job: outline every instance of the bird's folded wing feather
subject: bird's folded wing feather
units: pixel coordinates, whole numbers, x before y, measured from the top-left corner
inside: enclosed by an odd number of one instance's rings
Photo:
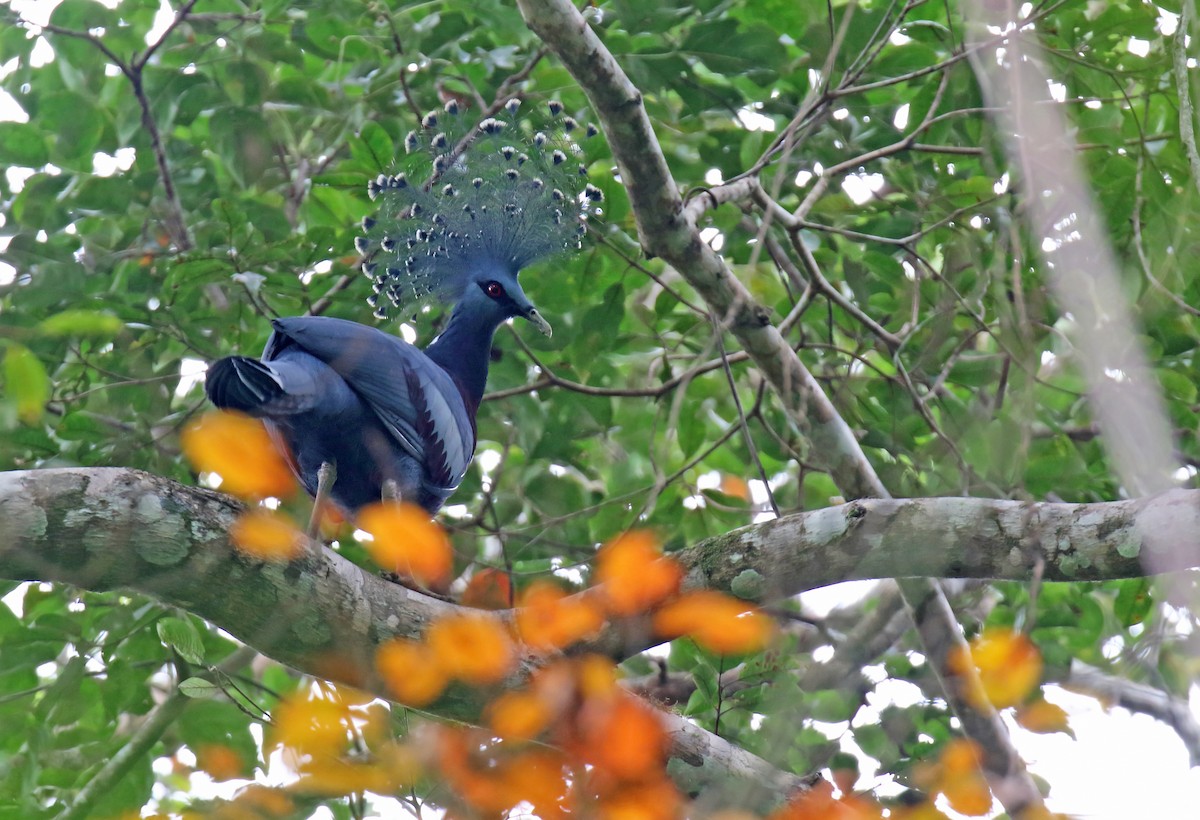
[[[329,365],[368,404],[404,449],[427,465],[432,480],[444,489],[458,486],[474,454],[475,432],[461,393],[451,377],[420,350],[402,340],[371,327],[329,317],[296,317],[274,320],[275,332],[268,342],[263,358],[269,361],[292,343]]]

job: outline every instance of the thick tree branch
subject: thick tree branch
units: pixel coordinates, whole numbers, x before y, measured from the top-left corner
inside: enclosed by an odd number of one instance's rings
[[[962,674],[951,671],[950,658],[961,649],[962,639],[958,633],[945,631],[941,624],[957,621],[946,597],[935,583],[924,579],[904,579],[899,582],[901,591],[916,623],[932,669],[961,722],[965,733],[982,747],[982,767],[994,794],[1011,816],[1020,817],[1042,806],[1042,796],[1021,758],[1012,747],[1011,740],[998,712],[989,704],[968,703],[967,690],[980,685],[973,668]]]
[[[92,590],[131,589],[189,609],[282,662],[311,671],[368,668],[375,645],[394,636],[417,637],[432,619],[452,610],[455,606],[388,582],[360,569],[330,550],[316,551],[284,567],[246,560],[230,546],[226,531],[241,509],[230,497],[134,470],[115,468],[79,468],[0,473],[0,578],[62,582]],[[727,591],[768,602],[845,580],[917,576],[1027,580],[1038,555],[1044,559],[1047,581],[1096,581],[1142,576],[1145,556],[1164,571],[1200,567],[1200,490],[1172,490],[1152,497],[1096,504],[1032,503],[978,498],[866,499],[745,527],[698,543],[676,554],[688,570],[687,585]]]
[[[1036,557],[1046,559],[1046,581],[1093,581],[1144,576],[1147,564],[1161,571],[1175,571],[1200,566],[1200,491],[1175,490],[1127,501],[1090,504],[1035,503],[979,498],[865,499],[745,527],[700,542],[679,556],[690,567],[689,582],[763,600],[782,597],[845,580],[922,577],[1029,580]]]
[[[228,528],[243,508],[230,497],[132,469],[96,468],[0,473],[0,576],[8,579],[64,582],[93,591],[124,589],[144,593],[204,617],[259,651],[296,668],[344,680],[352,670],[370,669],[374,646],[394,636],[417,636],[432,619],[453,609],[452,605],[394,584],[360,569],[331,550],[310,550],[289,565],[266,564],[244,558],[228,541]]]
[[[1008,42],[1002,62],[986,51],[974,65],[983,96],[998,110],[999,129],[1014,167],[1018,168],[1028,207],[1021,211],[1034,248],[1039,248],[1056,301],[1070,321],[1069,336],[1078,352],[1073,357],[1089,385],[1090,406],[1115,473],[1132,494],[1145,494],[1177,486],[1173,474],[1179,465],[1173,456],[1172,434],[1159,384],[1150,367],[1123,286],[1105,226],[1072,149],[1071,130],[1058,108],[1047,104],[1049,77],[1041,67],[1045,60],[1035,32],[1025,32]],[[997,22],[998,7],[975,0],[963,6],[972,33],[978,35]]]
[[[1195,718],[1186,698],[1175,696],[1154,686],[1108,674],[1079,660],[1074,660],[1067,675],[1061,680],[1061,684],[1068,689],[1113,703],[1132,711],[1148,715],[1169,725],[1175,730],[1187,748],[1192,766],[1200,765],[1200,723]]]
[[[327,550],[315,551],[285,566],[246,560],[229,545],[227,531],[241,507],[226,496],[134,470],[95,468],[0,473],[0,578],[66,582],[90,590],[125,589],[144,593],[199,614],[258,650],[303,671],[383,691],[369,670],[376,646],[394,636],[417,637],[431,620],[456,607],[383,580]],[[1044,554],[1049,580],[1101,580],[1141,575],[1140,556],[1153,553],[1158,569],[1200,567],[1200,491],[1175,490],[1148,498],[1100,504],[1036,504],[971,498],[865,500],[754,525],[700,543],[678,554],[689,568],[688,583],[768,600],[844,580],[909,575],[1028,579],[1035,554]],[[805,785],[806,780],[778,771],[760,759],[681,719],[671,723],[682,782],[749,781],[778,795]],[[478,716],[479,694],[458,690],[436,705],[438,716],[469,719]]]
[[[392,637],[419,637],[430,621],[458,607],[389,582],[356,566],[329,549],[311,550],[290,564],[269,564],[245,558],[231,546],[226,532],[242,507],[227,496],[132,469],[83,468],[0,473],[0,579],[64,582],[93,591],[120,589],[140,592],[202,616],[259,651],[301,671],[361,687],[388,696],[385,687],[372,671],[375,648]],[[806,786],[806,779],[778,770],[756,756],[684,720],[667,716],[673,742],[673,769],[686,789],[698,791],[716,783],[739,782],[763,799],[779,797]],[[439,717],[478,721],[485,693],[459,686],[430,708]]]

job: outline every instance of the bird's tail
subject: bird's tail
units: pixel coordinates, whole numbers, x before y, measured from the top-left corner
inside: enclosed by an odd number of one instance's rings
[[[215,361],[208,369],[205,384],[205,391],[211,402],[219,408],[237,410],[253,415],[265,405],[283,395],[284,389],[279,377],[268,364],[243,356],[232,356]]]

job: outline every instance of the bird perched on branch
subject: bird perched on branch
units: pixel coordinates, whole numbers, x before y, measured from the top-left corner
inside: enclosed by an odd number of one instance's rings
[[[602,193],[589,183],[571,132],[580,127],[551,102],[552,130],[522,129],[516,99],[506,105],[507,118],[492,117],[472,125],[453,102],[423,118],[422,127],[406,135],[405,171],[377,177],[368,184],[368,195],[380,204],[377,216],[363,221],[364,234],[355,241],[363,273],[373,281],[372,307],[381,319],[397,308],[414,311],[435,302],[454,306],[444,330],[424,351],[376,328],[325,316],[277,319],[260,361],[237,355],[217,361],[207,370],[206,393],[215,405],[261,417],[289,449],[294,469],[308,492],[322,501],[325,493],[350,512],[379,499],[387,490],[434,513],[458,487],[473,457],[476,442],[475,415],[484,392],[494,330],[509,317],[521,316],[548,336],[552,329],[520,287],[517,273],[527,265],[579,245],[587,216],[597,212]]]

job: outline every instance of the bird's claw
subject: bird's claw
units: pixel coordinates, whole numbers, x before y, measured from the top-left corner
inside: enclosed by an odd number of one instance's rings
[[[403,500],[401,491],[397,482],[393,479],[388,478],[382,483],[381,496],[383,500],[399,503]]]

